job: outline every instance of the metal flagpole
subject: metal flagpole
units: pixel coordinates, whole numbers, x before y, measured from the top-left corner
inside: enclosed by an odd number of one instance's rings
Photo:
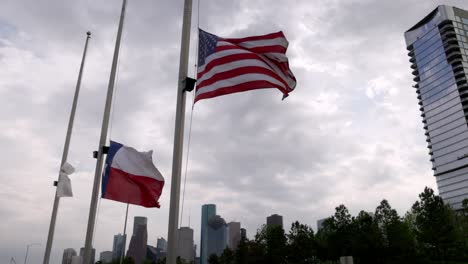
[[[67,132],[64,146],[60,169],[64,164],[67,160],[71,135],[73,128],[74,118],[76,110],[79,93],[80,89],[83,70],[87,51],[88,42],[90,38],[91,32],[88,31],[87,33],[84,50],[81,63],[77,82],[69,120]],[[43,263],[48,264],[49,262],[52,245],[54,235],[55,227],[56,220],[60,197],[57,197],[57,189],[56,191],[53,208],[46,246]]]
[[[192,0],[185,0],[184,5],[184,9],[181,46],[179,70],[178,83],[177,98],[176,115],[174,141],[173,152],[172,177],[171,188],[168,234],[167,253],[167,264],[176,264],[177,253],[176,255],[177,232],[179,213],[181,171],[183,148],[183,140],[185,115],[186,95],[184,91],[185,79],[187,77],[188,67],[188,62],[191,24],[192,6]]]
[[[100,182],[103,164],[103,147],[105,146],[107,139],[108,127],[114,87],[117,66],[123,25],[127,0],[123,0],[121,13],[115,47],[113,57],[112,65],[109,82],[106,100],[99,144],[97,153],[97,162],[95,172],[93,188],[88,221],[85,243],[84,264],[91,264],[91,260],[92,244],[96,213],[99,192]]]
[[[120,258],[120,264],[122,264],[125,255],[126,239],[126,230],[128,215],[129,203],[127,203],[125,219],[123,235],[124,236],[123,247]]]

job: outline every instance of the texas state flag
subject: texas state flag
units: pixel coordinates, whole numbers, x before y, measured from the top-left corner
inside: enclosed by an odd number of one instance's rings
[[[152,162],[152,151],[144,152],[140,152],[131,147],[125,146],[112,140],[107,155],[105,171],[102,180],[102,198],[148,207],[159,207],[158,200],[161,194],[164,184],[164,178]]]

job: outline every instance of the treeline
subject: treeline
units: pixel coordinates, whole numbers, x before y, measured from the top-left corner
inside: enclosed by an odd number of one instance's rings
[[[334,215],[324,221],[322,228],[316,234],[310,226],[297,222],[293,223],[287,234],[282,227],[270,227],[262,226],[252,240],[242,239],[236,252],[226,249],[221,256],[211,255],[208,260],[209,264],[278,264],[339,263],[340,256],[353,256],[354,264],[377,263],[389,264],[398,263],[468,263],[468,200],[463,201],[463,210],[455,212],[448,205],[444,204],[442,198],[434,194],[433,190],[426,187],[410,210],[402,217],[392,208],[387,200],[382,200],[379,206],[372,212],[361,211],[357,216],[352,216],[344,205],[337,206]]]

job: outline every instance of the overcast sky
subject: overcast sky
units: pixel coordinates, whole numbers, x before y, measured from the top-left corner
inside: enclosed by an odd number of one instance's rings
[[[436,188],[413,84],[403,33],[441,3],[468,9],[467,1],[390,0],[218,1],[205,0],[200,3],[200,27],[219,36],[240,37],[283,30],[290,43],[287,55],[298,84],[295,91],[283,102],[281,92],[273,89],[249,92],[200,101],[194,109],[183,224],[195,228],[195,243],[199,244],[201,204],[215,203],[219,214],[228,221],[240,221],[251,237],[269,214],[283,214],[286,230],[295,219],[316,228],[316,220],[333,214],[335,206],[344,203],[354,215],[361,209],[372,211],[384,197],[403,215],[411,206],[425,186]],[[30,249],[28,264],[42,263],[55,190],[52,183],[57,177],[71,104],[87,29],[92,31],[68,160],[78,169],[72,177],[74,197],[61,199],[51,259],[51,263],[60,264],[64,248],[80,249],[84,244],[95,163],[91,153],[97,148],[121,3],[115,0],[44,1],[24,0],[2,0],[0,12],[0,145],[3,150],[0,155],[0,263],[8,263],[12,256],[19,263],[23,261],[27,243],[41,243]],[[112,139],[142,150],[154,149],[153,159],[166,179],[159,210],[130,206],[129,225],[133,225],[133,216],[148,216],[148,244],[156,245],[156,238],[167,234],[174,122],[183,1],[130,0],[128,4],[110,132]],[[113,235],[123,231],[125,204],[100,200],[94,243],[98,253],[112,248]],[[195,0],[189,74],[194,75],[197,5]],[[192,106],[187,104],[187,128]]]

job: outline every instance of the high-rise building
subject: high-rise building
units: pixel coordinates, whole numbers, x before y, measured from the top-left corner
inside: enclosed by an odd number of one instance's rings
[[[225,220],[218,215],[215,215],[208,220],[207,229],[207,249],[206,253],[208,258],[213,254],[220,256],[227,246],[227,226]]]
[[[267,226],[279,226],[283,227],[283,218],[282,216],[277,214],[273,214],[273,215],[267,217],[266,222],[267,222]]]
[[[247,232],[245,228],[241,228],[240,232],[241,234],[241,239],[247,239]]]
[[[73,255],[74,256],[77,256],[77,252],[72,248],[66,248],[63,253],[62,264],[71,264]]]
[[[82,264],[83,260],[83,256],[72,256],[71,263],[72,264]]]
[[[126,235],[118,234],[116,235],[114,235],[113,245],[113,249],[112,250],[113,254],[112,259],[115,260],[119,260],[125,251],[126,237]]]
[[[202,206],[201,223],[200,245],[200,263],[203,264],[208,264],[207,245],[208,245],[207,234],[207,230],[208,220],[212,217],[216,215],[216,205],[214,204],[206,204]]]
[[[133,230],[134,232],[132,235],[127,253],[127,256],[132,258],[135,264],[142,264],[146,258],[147,252],[147,217],[134,217],[134,226]]]
[[[323,225],[325,221],[326,220],[330,218],[328,217],[326,218],[324,218],[317,220],[317,233],[321,228],[322,230]]]
[[[160,249],[161,251],[166,252],[167,250],[167,241],[162,237],[157,239],[157,244],[156,248]]]
[[[111,251],[104,251],[100,253],[100,261],[103,263],[108,263],[112,262],[113,256],[113,252]]]
[[[195,257],[194,252],[194,250],[193,229],[192,229],[188,227],[181,227],[178,231],[178,240],[176,251],[178,256],[183,259],[187,262],[193,262]]]
[[[94,264],[95,262],[95,252],[96,252],[95,248],[92,248],[91,259],[91,263],[88,264]],[[80,248],[80,253],[81,259],[84,259],[84,247]],[[85,261],[81,261],[83,262]],[[82,264],[84,263],[80,263]]]
[[[463,199],[468,198],[468,86],[467,82],[468,64],[468,12],[455,7],[441,5],[404,33],[414,77],[416,91],[428,144],[430,157],[440,196],[455,209],[460,209]]]
[[[231,222],[227,224],[227,245],[232,251],[236,250],[238,246],[241,239],[241,233],[240,222]]]

